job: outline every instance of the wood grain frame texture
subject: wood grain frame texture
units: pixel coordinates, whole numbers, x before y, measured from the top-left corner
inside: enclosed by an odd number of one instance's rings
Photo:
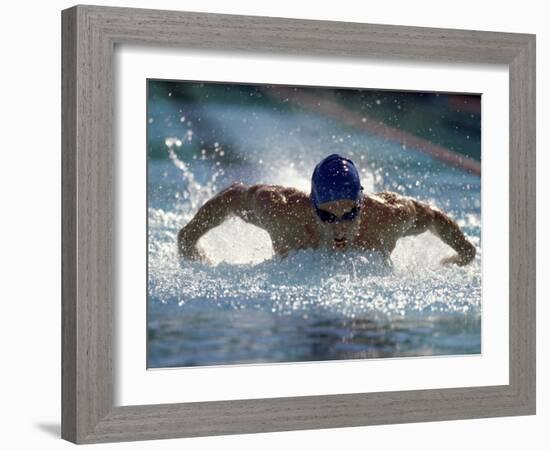
[[[259,17],[88,6],[77,6],[62,11],[62,438],[77,443],[89,443],[326,428],[535,414],[535,39],[535,35]],[[509,69],[510,103],[510,173],[509,384],[497,386],[315,396],[129,406],[114,406],[113,385],[114,288],[115,284],[114,237],[115,195],[114,190],[114,78],[113,55],[116,44],[139,44],[200,49],[361,58],[378,58],[419,61],[506,64]]]

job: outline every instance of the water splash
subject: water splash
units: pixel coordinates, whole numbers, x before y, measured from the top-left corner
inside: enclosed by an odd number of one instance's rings
[[[275,257],[268,233],[235,217],[230,218],[201,238],[199,244],[205,251],[214,265],[210,266],[198,262],[180,261],[176,252],[176,237],[179,230],[193,215],[201,204],[216,193],[217,172],[213,171],[210,180],[205,184],[198,183],[189,167],[178,157],[171,142],[167,146],[171,162],[178,170],[188,195],[181,204],[171,210],[149,208],[149,296],[152,301],[186,308],[259,309],[283,314],[296,313],[307,315],[324,310],[351,318],[367,316],[379,320],[397,317],[424,317],[432,315],[440,316],[467,313],[480,314],[481,288],[479,257],[471,265],[464,267],[442,267],[438,261],[453,252],[430,233],[419,236],[401,239],[392,255],[393,268],[389,268],[378,255],[361,252],[334,253],[326,250],[305,250],[293,252],[286,258]],[[291,166],[286,169],[277,171],[272,178],[282,184],[301,187],[310,181]],[[479,228],[479,217],[470,213],[459,220],[461,226]],[[372,190],[376,177],[382,182],[381,175],[373,175],[364,178]],[[473,235],[472,240],[479,249],[479,238]]]

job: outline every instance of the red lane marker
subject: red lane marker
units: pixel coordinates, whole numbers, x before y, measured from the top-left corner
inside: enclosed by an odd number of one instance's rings
[[[267,91],[271,95],[279,99],[284,99],[337,119],[346,124],[381,138],[396,141],[407,149],[413,149],[430,155],[448,164],[479,176],[481,176],[481,166],[480,162],[422,138],[402,130],[389,126],[378,120],[365,116],[360,118],[353,112],[345,108],[334,101],[325,98],[320,100],[316,97],[300,91],[295,91],[291,88],[278,87]]]

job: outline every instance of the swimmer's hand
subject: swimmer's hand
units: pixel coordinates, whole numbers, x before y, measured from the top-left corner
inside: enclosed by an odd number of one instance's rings
[[[192,260],[201,262],[205,264],[212,265],[211,261],[208,257],[206,253],[203,248],[199,247],[197,243],[195,246],[190,259]]]
[[[186,239],[184,233],[180,232],[178,239],[178,253],[180,258],[193,261],[198,261],[202,262],[206,264],[212,265],[211,261],[207,256],[204,250],[199,245],[197,242],[190,241]]]
[[[447,266],[456,265],[460,266],[464,266],[471,262],[472,258],[471,257],[462,255],[456,254],[451,256],[443,258],[440,262],[442,265]]]
[[[197,261],[201,262],[205,264],[212,265],[211,261],[206,254],[206,252],[201,248],[197,245],[195,245],[192,249],[184,254],[183,255],[180,251],[180,256],[188,260]]]

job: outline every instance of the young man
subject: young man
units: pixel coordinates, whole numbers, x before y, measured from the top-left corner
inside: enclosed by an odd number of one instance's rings
[[[206,232],[222,223],[227,217],[234,215],[267,231],[271,237],[274,251],[277,255],[286,256],[290,250],[313,248],[330,248],[336,251],[345,251],[349,249],[360,249],[379,252],[389,258],[399,238],[430,231],[455,250],[456,254],[443,260],[444,264],[466,265],[475,258],[476,249],[468,240],[454,221],[438,209],[425,203],[390,192],[383,192],[373,195],[364,194],[354,162],[337,154],[332,154],[321,161],[314,169],[310,196],[294,188],[274,185],[248,185],[236,182],[207,201],[188,224],[178,232],[178,250],[181,257],[190,259],[207,260],[203,252],[197,248],[197,242]]]

